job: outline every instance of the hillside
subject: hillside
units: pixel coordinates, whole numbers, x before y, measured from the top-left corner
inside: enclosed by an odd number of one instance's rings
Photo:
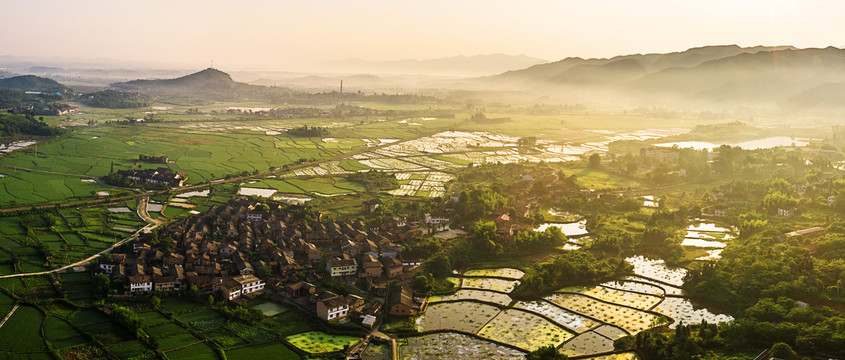
[[[642,105],[657,105],[678,104],[726,107],[742,105],[805,108],[838,106],[839,95],[826,93],[840,87],[829,84],[845,82],[845,50],[832,47],[821,49],[798,49],[788,46],[743,48],[731,45],[694,48],[681,52],[664,54],[628,55],[605,59],[589,59],[571,58],[474,80],[476,85],[547,93],[577,93],[585,99],[603,99],[609,102],[619,99]]]
[[[51,79],[30,75],[25,75],[21,76],[16,76],[4,79],[0,79],[0,88],[28,91],[49,91],[51,92],[56,91],[60,92],[66,90],[65,86]]]
[[[237,96],[240,89],[251,87],[251,85],[236,82],[226,73],[216,69],[209,68],[199,72],[172,79],[140,80],[134,80],[126,82],[112,84],[111,87],[118,90],[130,91],[156,95],[175,95],[205,97],[209,96],[214,97],[227,97]]]

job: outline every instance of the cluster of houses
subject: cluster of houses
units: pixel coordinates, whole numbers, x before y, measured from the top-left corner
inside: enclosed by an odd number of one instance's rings
[[[375,317],[385,303],[369,301],[352,296],[342,296],[319,289],[314,285],[319,279],[331,278],[351,284],[366,284],[366,290],[380,298],[387,298],[387,312],[403,315],[412,314],[419,309],[420,301],[413,298],[410,288],[411,273],[420,263],[420,258],[403,253],[403,246],[398,243],[417,237],[422,233],[418,226],[399,218],[388,218],[376,227],[367,227],[363,221],[322,222],[318,213],[317,219],[309,221],[285,211],[278,205],[258,204],[245,197],[238,197],[225,205],[213,207],[208,211],[171,224],[158,235],[158,239],[142,238],[123,253],[116,253],[100,260],[99,271],[111,275],[112,281],[123,284],[126,295],[141,294],[152,291],[179,291],[195,287],[200,293],[213,293],[232,302],[248,294],[269,291],[289,299],[306,299],[312,306],[316,305],[316,314],[326,320],[342,319],[354,312]]]
[[[174,187],[181,187],[184,183],[186,176],[184,173],[174,173],[168,168],[160,167],[156,169],[120,170],[116,171],[117,175],[130,179],[136,184],[140,185],[145,184],[150,184],[159,186]],[[163,161],[167,161],[166,156]]]

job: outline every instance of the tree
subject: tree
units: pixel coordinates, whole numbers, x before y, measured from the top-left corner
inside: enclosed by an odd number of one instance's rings
[[[531,352],[527,353],[525,358],[528,360],[567,360],[568,356],[557,351],[557,349],[552,345],[548,345],[539,348]]]
[[[425,269],[429,271],[434,277],[441,278],[450,275],[452,268],[451,262],[447,256],[441,253],[429,259],[425,263]]]
[[[94,278],[95,287],[97,288],[97,293],[103,296],[107,296],[110,286],[110,281],[109,277],[105,274],[97,274]]]
[[[601,168],[601,156],[596,153],[589,156],[589,168],[591,168],[596,169]]]
[[[780,342],[773,345],[770,352],[769,356],[773,358],[777,358],[789,360],[797,358],[797,354],[787,343]]]

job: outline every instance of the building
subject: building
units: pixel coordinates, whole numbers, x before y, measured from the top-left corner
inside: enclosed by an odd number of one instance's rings
[[[411,289],[406,286],[394,286],[390,294],[388,305],[388,311],[390,315],[399,316],[411,316],[417,314],[420,309],[420,305],[414,302]]]
[[[368,254],[363,257],[361,266],[362,270],[361,277],[380,277],[382,274],[382,265],[380,261],[376,257],[371,254]]]
[[[403,262],[395,257],[387,257],[382,259],[386,273],[387,277],[392,279],[398,276],[402,273],[403,269]]]
[[[232,279],[241,286],[241,294],[244,295],[258,291],[263,290],[265,286],[265,282],[256,277],[252,275],[242,275]]]
[[[176,276],[164,276],[160,277],[153,278],[154,288],[157,291],[177,291],[181,290],[181,283],[178,281]]]
[[[727,217],[727,208],[722,206],[716,206],[714,209],[714,215],[717,217]]]
[[[133,276],[129,276],[128,280],[129,284],[129,289],[131,293],[140,292],[148,292],[153,290],[153,283],[151,277],[146,275],[137,275]]]
[[[357,271],[357,262],[346,254],[342,257],[336,257],[332,259],[327,262],[326,268],[332,277],[342,276],[349,275],[354,275]]]
[[[676,162],[679,158],[679,153],[676,149],[666,148],[651,148],[647,149],[643,149],[642,154],[645,158],[655,160],[662,163],[671,162]]]
[[[118,170],[116,174],[127,178],[138,184],[147,184],[162,185],[172,187],[179,187],[184,184],[185,176],[183,173],[174,174],[170,169],[161,167],[156,169],[132,170]]]
[[[832,206],[835,205],[835,196],[829,196],[827,199],[828,205]]]
[[[242,288],[241,284],[236,281],[232,279],[226,279],[219,283],[214,286],[215,291],[220,291],[227,300],[231,301],[240,298],[242,294]]]
[[[786,209],[782,208],[778,208],[777,213],[778,217],[792,217],[796,214],[797,210],[796,208],[788,208]]]
[[[328,321],[340,319],[346,317],[349,311],[349,307],[348,302],[344,296],[335,296],[330,298],[319,300],[316,307],[317,316],[322,319]]]

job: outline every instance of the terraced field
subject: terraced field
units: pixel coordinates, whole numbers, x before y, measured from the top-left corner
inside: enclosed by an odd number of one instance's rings
[[[664,318],[650,313],[618,305],[605,303],[582,295],[572,294],[564,294],[560,293],[546,297],[545,299],[568,310],[589,316],[597,319],[603,322],[617,326],[633,334],[642,331],[646,330],[666,322]]]
[[[477,334],[482,337],[502,342],[528,351],[533,351],[540,347],[550,345],[557,347],[574,336],[574,334],[549,321],[531,313],[515,309],[506,309],[501,312],[481,329]]]

